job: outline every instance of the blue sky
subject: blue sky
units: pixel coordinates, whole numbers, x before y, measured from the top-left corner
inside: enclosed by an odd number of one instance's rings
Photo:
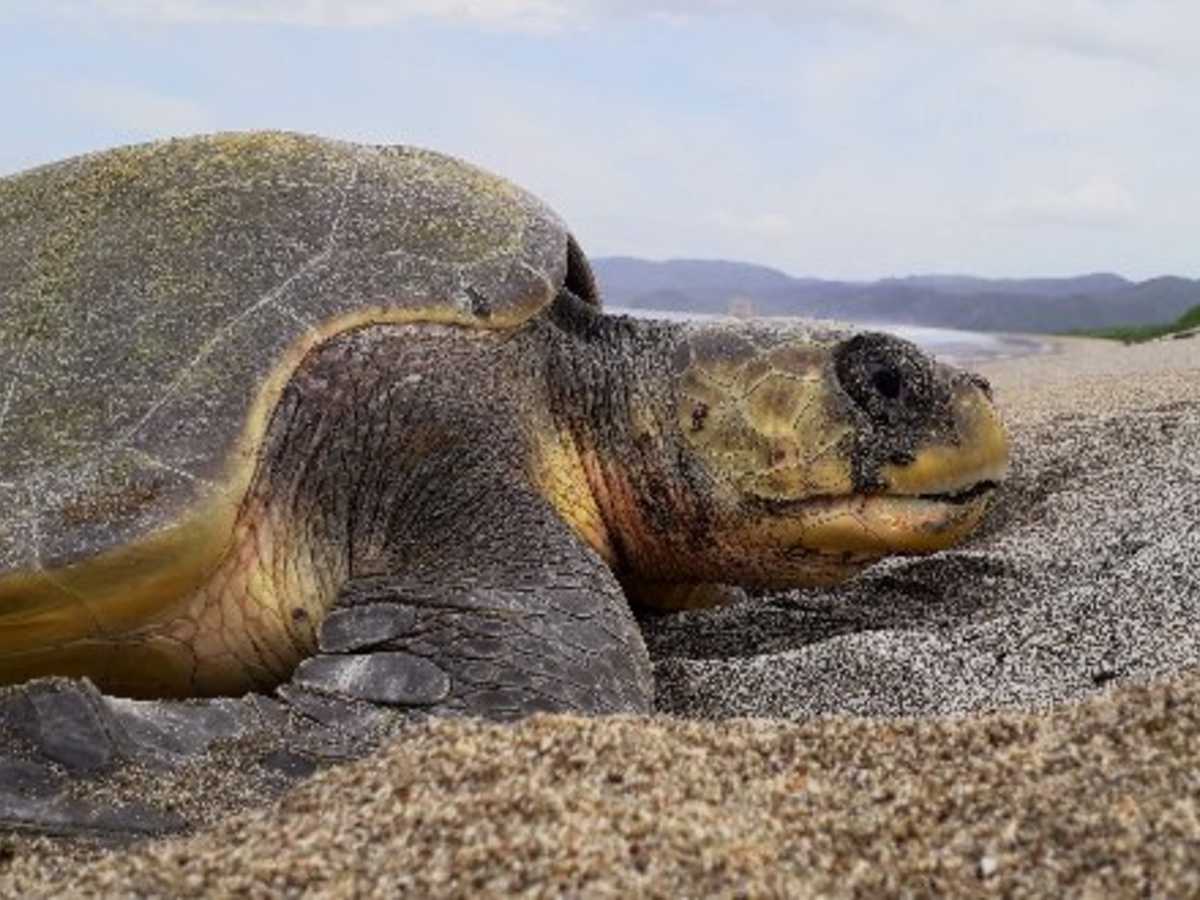
[[[93,0],[0,0],[0,98],[8,114],[0,174],[115,144],[219,129],[286,128],[363,141],[416,143],[459,155],[506,175],[542,196],[564,216],[590,254],[746,259],[796,274],[861,279],[924,272],[967,272],[993,276],[1054,275],[1106,270],[1138,278],[1167,273],[1200,277],[1200,5],[1186,0],[606,0]]]

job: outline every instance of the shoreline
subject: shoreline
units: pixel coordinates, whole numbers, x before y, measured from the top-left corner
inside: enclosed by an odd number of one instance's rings
[[[815,322],[850,330],[871,330],[892,333],[913,341],[927,351],[954,365],[972,365],[993,359],[1012,358],[1049,352],[1056,344],[1058,335],[1012,332],[982,332],[938,326],[898,323],[781,316],[742,318],[730,315],[609,307],[607,313],[643,319],[662,319],[670,321],[792,323]]]
[[[972,343],[955,344],[950,342],[942,347],[925,347],[942,361],[958,366],[975,366],[998,360],[1023,358],[1063,352],[1063,347],[1057,336],[1016,333],[987,333],[996,342],[991,346],[982,346]]]

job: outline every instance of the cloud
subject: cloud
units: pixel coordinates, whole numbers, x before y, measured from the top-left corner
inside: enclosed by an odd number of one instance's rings
[[[223,24],[288,25],[307,27],[364,28],[398,26],[414,20],[430,20],[471,27],[549,33],[594,26],[616,19],[639,19],[681,27],[710,18],[767,18],[784,27],[832,27],[900,34],[910,39],[974,46],[1031,46],[1069,54],[1117,59],[1151,65],[1181,65],[1194,68],[1200,56],[1200,5],[1179,3],[1172,0],[1139,0],[1138,4],[1108,0],[1006,0],[1002,4],[988,0],[89,0],[17,0],[1,14],[12,15],[13,7],[35,16],[49,15],[72,21],[120,20],[159,25]]]
[[[1118,226],[1130,223],[1136,214],[1136,205],[1132,194],[1113,179],[1095,177],[1067,189],[1038,188],[1022,196],[995,202],[987,211],[987,218],[1003,224],[1021,226],[1036,225],[1099,226]]]
[[[791,220],[786,216],[777,212],[737,213],[726,210],[719,210],[711,213],[702,220],[704,224],[712,225],[719,228],[748,235],[767,236],[777,236],[789,233],[793,226]]]
[[[59,86],[55,92],[82,117],[118,131],[131,132],[143,138],[181,134],[211,130],[213,126],[212,116],[198,103],[129,84],[94,82],[71,82]]]
[[[562,213],[590,253],[742,258],[803,273],[856,278],[916,271],[971,270],[994,275],[1118,268],[1135,275],[1197,268],[1188,236],[1196,232],[1200,185],[1193,176],[1200,135],[1192,110],[1200,84],[1200,52],[1183,52],[1200,34],[1200,9],[1156,2],[923,0],[400,0],[243,0],[13,0],[0,4],[0,19],[18,7],[27,32],[0,61],[6,83],[30,87],[14,92],[10,118],[22,125],[0,151],[0,166],[17,167],[129,140],[225,128],[282,127],[371,141],[402,141],[435,147],[478,162],[528,187]]]
[[[220,24],[287,25],[310,27],[364,28],[397,25],[416,19],[427,19],[538,31],[558,29],[571,17],[570,0],[95,0],[89,3],[78,0],[51,0],[42,8],[60,16],[96,19],[121,19],[135,22],[168,25]]]
[[[763,15],[785,24],[839,24],[847,28],[894,32],[941,41],[977,45],[1026,45],[1086,56],[1109,57],[1150,64],[1176,63],[1194,66],[1200,46],[1200,6],[1164,0],[1139,0],[1138,4],[1108,0],[1006,0],[1002,3],[985,0],[737,0],[592,0],[571,5],[597,18],[603,14],[669,14],[693,20],[712,15]]]

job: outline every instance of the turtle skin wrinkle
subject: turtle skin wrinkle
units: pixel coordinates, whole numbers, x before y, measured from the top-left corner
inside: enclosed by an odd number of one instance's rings
[[[559,514],[538,485],[539,435],[551,410],[581,428],[590,406],[553,375],[557,366],[590,367],[567,336],[548,319],[511,336],[439,326],[381,326],[353,331],[328,342],[306,360],[284,393],[269,434],[260,490],[267,504],[284,503],[280,518],[308,523],[310,546],[326,548],[318,567],[347,572],[325,632],[337,632],[341,618],[373,614],[386,622],[394,679],[413,682],[412,702],[439,711],[506,717],[542,710],[605,712],[649,711],[654,697],[650,663],[636,624],[614,572]],[[350,679],[362,656],[338,654],[305,659],[296,674],[300,685]],[[604,439],[617,442],[619,423],[608,421]],[[598,372],[613,361],[596,355],[589,363]],[[560,303],[578,303],[564,291]]]

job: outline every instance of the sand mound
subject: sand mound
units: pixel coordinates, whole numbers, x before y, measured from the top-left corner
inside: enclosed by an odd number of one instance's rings
[[[926,559],[892,562],[839,592],[810,592],[648,623],[664,710],[714,720],[537,718],[509,727],[447,721],[417,728],[368,759],[323,773],[265,809],[240,813],[192,835],[113,851],[75,851],[91,860],[66,865],[60,845],[27,840],[0,851],[0,894],[27,896],[456,896],[581,894],[591,896],[946,894],[1185,896],[1200,893],[1200,814],[1195,769],[1200,750],[1200,350],[1188,340],[1133,348],[1076,340],[1060,353],[987,365],[1017,442],[1014,477],[983,534],[966,548]]]

